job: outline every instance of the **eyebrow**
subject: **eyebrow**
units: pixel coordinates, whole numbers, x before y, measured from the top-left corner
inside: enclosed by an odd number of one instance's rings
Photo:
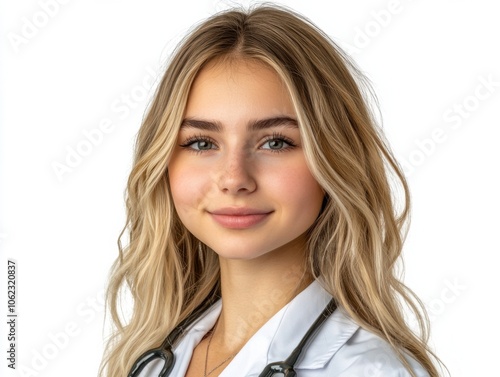
[[[274,117],[262,119],[251,121],[248,125],[248,129],[252,131],[256,131],[270,128],[280,126],[284,126],[292,128],[298,128],[298,124],[296,119],[286,116],[277,116],[279,117]],[[192,118],[184,118],[181,124],[181,128],[195,128],[201,130],[220,132],[222,131],[223,127],[221,123],[217,121],[211,121]]]

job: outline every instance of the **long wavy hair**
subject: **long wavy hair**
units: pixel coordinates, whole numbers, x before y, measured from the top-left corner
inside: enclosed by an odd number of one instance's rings
[[[439,375],[436,364],[439,360],[428,347],[429,326],[423,303],[397,278],[396,273],[406,231],[410,199],[406,181],[377,124],[369,98],[371,92],[363,75],[335,43],[309,20],[287,8],[271,4],[261,4],[247,10],[236,8],[216,14],[194,28],[176,48],[150,105],[137,136],[133,167],[128,180],[126,201],[127,221],[119,241],[126,232],[129,238],[126,248],[119,243],[119,255],[113,266],[107,293],[107,303],[115,329],[106,348],[100,371],[100,376],[119,377],[126,376],[135,359],[146,350],[158,346],[173,328],[203,302],[218,294],[220,274],[217,255],[186,230],[175,211],[168,182],[168,163],[176,142],[191,85],[197,74],[208,62],[226,59],[251,59],[267,64],[280,76],[289,91],[298,119],[305,155],[313,175],[326,194],[322,211],[309,231],[307,255],[310,272],[360,326],[380,336],[389,342],[411,374],[415,375],[402,353],[409,353],[434,377]],[[133,299],[133,310],[125,322],[120,314],[120,298],[124,288]],[[408,308],[417,319],[419,331],[413,332],[405,321],[404,314]],[[402,205],[397,205],[391,188],[394,177],[403,193]]]

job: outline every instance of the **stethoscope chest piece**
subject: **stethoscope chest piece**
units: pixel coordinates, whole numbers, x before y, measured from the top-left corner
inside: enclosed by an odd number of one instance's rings
[[[296,373],[292,365],[290,365],[285,362],[273,362],[275,363],[268,364],[259,376],[260,377],[296,377]]]

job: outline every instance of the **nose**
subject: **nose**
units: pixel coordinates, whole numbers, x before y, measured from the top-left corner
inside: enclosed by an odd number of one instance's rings
[[[242,151],[239,152],[227,153],[222,159],[219,169],[217,182],[219,189],[225,193],[234,195],[246,193],[250,193],[256,190],[257,184],[254,175],[255,168],[252,159],[252,157]]]

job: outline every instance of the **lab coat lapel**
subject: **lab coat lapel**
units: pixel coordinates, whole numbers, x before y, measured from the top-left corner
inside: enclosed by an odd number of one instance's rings
[[[188,335],[182,338],[178,346],[174,348],[175,360],[174,366],[170,376],[184,376],[190,363],[194,348],[202,339],[207,332],[212,329],[220,314],[222,306],[221,300],[219,300],[200,317],[187,331]],[[155,376],[159,374],[151,374],[151,376]]]
[[[271,318],[247,343],[221,374],[220,377],[246,376],[258,376],[268,363],[285,360],[295,348],[309,328],[320,314],[332,297],[315,281],[298,295],[294,299]],[[322,368],[354,333],[359,327],[345,315],[341,309],[337,309],[325,322],[316,334],[314,339],[304,351],[296,364],[296,369],[315,369]]]
[[[288,309],[285,313],[271,345],[269,349],[269,362],[285,360],[299,343],[314,322],[331,300],[332,296],[322,288],[318,282],[314,281],[311,285],[291,302]],[[356,331],[360,327],[345,315],[342,309],[338,308],[322,325],[302,352],[296,364],[295,369],[315,369],[322,368]]]

